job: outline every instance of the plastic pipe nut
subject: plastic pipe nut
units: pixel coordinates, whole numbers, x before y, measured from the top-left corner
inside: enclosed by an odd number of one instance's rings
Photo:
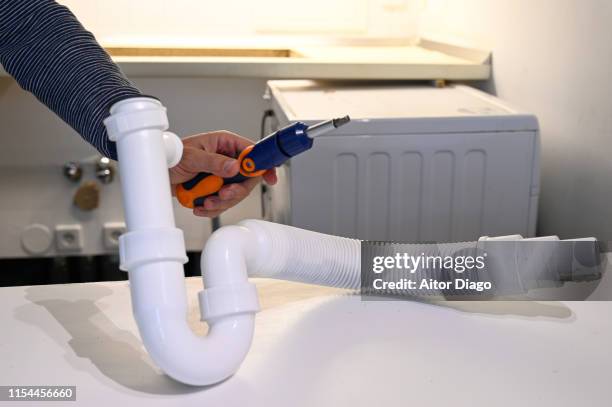
[[[168,121],[165,107],[163,107],[159,101],[151,98],[140,97],[123,100],[114,104],[111,108],[111,116],[105,119],[104,123],[107,129],[108,136],[111,141],[118,142],[120,137],[126,137],[139,130],[150,129],[158,129],[163,131],[168,129]]]
[[[253,314],[257,313],[260,309],[256,288],[254,284],[247,281],[243,281],[205,289],[199,293],[199,301],[201,313],[201,320],[205,321],[209,321],[228,316],[247,313]]]
[[[125,271],[130,271],[145,264],[165,262],[177,262],[183,264],[187,263],[188,259],[185,253],[184,237],[181,229],[175,228],[157,228],[155,229],[141,230],[131,231],[122,235],[119,237],[120,259],[120,270]]]

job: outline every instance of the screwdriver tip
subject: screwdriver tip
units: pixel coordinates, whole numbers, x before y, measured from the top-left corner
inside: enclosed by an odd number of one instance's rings
[[[347,115],[345,116],[340,118],[336,118],[332,120],[332,122],[335,128],[337,128],[343,125],[348,123],[351,120],[349,116]]]

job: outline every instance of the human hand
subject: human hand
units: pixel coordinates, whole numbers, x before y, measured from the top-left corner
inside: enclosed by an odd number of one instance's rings
[[[239,164],[235,157],[248,146],[253,144],[250,140],[228,131],[215,131],[191,136],[183,139],[183,153],[180,163],[169,170],[173,195],[177,185],[190,180],[201,172],[207,172],[225,178],[231,178],[239,173]],[[270,169],[261,177],[253,177],[241,183],[232,184],[223,186],[216,195],[205,198],[203,206],[194,208],[193,212],[196,216],[215,217],[219,215],[224,211],[236,205],[246,197],[259,182],[262,177],[268,185],[276,184],[277,179],[275,169]]]

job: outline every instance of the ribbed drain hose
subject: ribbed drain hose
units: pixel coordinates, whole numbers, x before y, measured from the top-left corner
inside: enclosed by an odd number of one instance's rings
[[[358,290],[361,286],[361,240],[328,235],[279,224],[255,220],[249,220],[239,223],[258,235],[259,242],[266,242],[266,254],[262,256],[262,260],[256,267],[248,268],[248,276],[278,279],[332,287]],[[403,250],[410,256],[452,256],[460,252],[475,252],[478,242],[465,242],[463,243],[435,244],[417,244],[403,245]],[[444,280],[451,277],[449,271],[437,269],[427,269],[422,267],[413,272],[397,269],[388,272],[384,277],[388,280],[399,280],[403,278],[418,280],[433,278]],[[394,247],[387,243],[380,243],[380,254],[395,255]],[[432,295],[432,290],[415,291],[411,294],[422,295]],[[398,295],[401,291],[378,291],[377,294]],[[466,277],[478,280],[477,273],[466,272]]]
[[[360,289],[360,252],[361,244],[359,240],[327,235],[284,225],[254,220],[247,220],[239,224],[255,232],[260,242],[265,242],[266,252],[261,261],[256,267],[248,269],[248,276],[278,279],[332,287],[351,289]]]

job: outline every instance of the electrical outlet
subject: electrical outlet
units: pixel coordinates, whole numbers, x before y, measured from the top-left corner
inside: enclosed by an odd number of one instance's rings
[[[103,243],[106,249],[113,250],[117,250],[119,246],[119,237],[126,232],[126,227],[125,223],[121,222],[109,222],[103,224]]]
[[[58,252],[75,252],[83,250],[83,234],[81,224],[62,224],[55,226],[55,241]]]

